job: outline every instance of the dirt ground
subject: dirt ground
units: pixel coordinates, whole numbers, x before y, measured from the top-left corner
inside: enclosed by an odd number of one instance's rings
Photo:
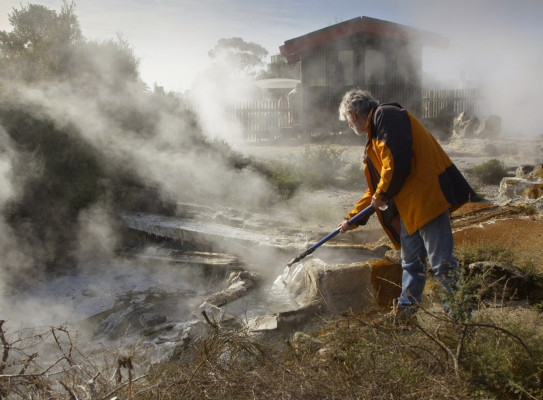
[[[491,245],[511,250],[520,265],[533,264],[538,271],[543,273],[543,226],[543,219],[541,214],[533,214],[533,209],[522,206],[512,206],[500,207],[490,203],[475,203],[466,205],[453,214],[453,223],[455,243],[456,247],[475,245]]]
[[[517,138],[501,138],[492,140],[458,140],[442,145],[453,161],[466,176],[477,192],[485,196],[486,202],[467,204],[453,214],[453,225],[456,246],[473,245],[491,245],[511,249],[521,264],[532,263],[538,271],[543,272],[543,220],[541,212],[534,211],[533,207],[512,206],[500,207],[497,203],[499,185],[485,186],[473,181],[469,174],[469,169],[490,159],[496,158],[503,162],[507,170],[513,175],[516,168],[522,165],[542,163],[541,148],[541,138],[519,143]],[[250,143],[243,147],[242,152],[260,159],[271,160],[291,160],[301,154],[307,145],[294,141],[272,142]],[[339,190],[332,188],[321,191],[319,198],[323,203],[320,207],[329,207],[334,216],[344,215],[362,194],[361,190]],[[327,145],[338,146],[343,150],[342,158],[347,163],[360,162],[363,150],[362,145],[346,145],[333,143]],[[371,223],[368,229],[377,229]]]

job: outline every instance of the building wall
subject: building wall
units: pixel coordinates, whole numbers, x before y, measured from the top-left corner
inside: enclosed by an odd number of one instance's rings
[[[322,45],[301,54],[302,106],[302,116],[304,123],[311,132],[345,130],[345,123],[338,120],[337,110],[343,94],[348,90],[355,87],[371,91],[373,95],[383,103],[390,102],[397,102],[416,115],[421,114],[422,88],[422,47],[398,40],[390,39],[373,34],[362,33]]]

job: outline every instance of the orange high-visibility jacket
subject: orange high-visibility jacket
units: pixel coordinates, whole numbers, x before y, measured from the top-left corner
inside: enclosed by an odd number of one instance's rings
[[[389,201],[389,208],[385,211],[377,210],[378,217],[385,231],[396,247],[399,247],[399,230],[398,213],[401,218],[408,233],[412,234],[420,228],[447,210],[455,210],[476,195],[468,183],[433,136],[417,119],[398,104],[392,103],[380,105],[370,113],[366,127],[368,135],[363,162],[368,189],[346,218],[350,218],[369,205],[373,195]]]

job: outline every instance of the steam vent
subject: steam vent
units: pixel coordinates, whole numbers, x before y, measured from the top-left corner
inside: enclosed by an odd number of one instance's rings
[[[224,209],[220,212],[200,206],[186,204],[183,211],[191,218],[177,218],[144,214],[125,214],[123,218],[134,242],[144,247],[153,242],[153,250],[142,253],[141,257],[165,260],[193,270],[203,279],[208,281],[210,290],[202,297],[199,304],[194,303],[193,315],[202,319],[202,312],[210,321],[219,322],[244,320],[252,330],[294,329],[319,313],[340,313],[347,310],[364,311],[389,306],[393,298],[398,297],[401,268],[395,260],[385,259],[386,245],[373,248],[333,241],[319,248],[318,252],[286,269],[287,262],[306,248],[311,240],[308,235],[319,236],[318,232],[291,231],[284,233],[285,222],[258,215],[239,216],[239,211]]]

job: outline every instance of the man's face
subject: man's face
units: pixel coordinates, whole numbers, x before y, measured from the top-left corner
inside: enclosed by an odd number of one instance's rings
[[[366,133],[366,130],[365,125],[366,127],[367,118],[361,117],[357,115],[353,112],[349,110],[349,114],[347,118],[347,123],[348,121],[349,126],[356,134],[360,136]]]

